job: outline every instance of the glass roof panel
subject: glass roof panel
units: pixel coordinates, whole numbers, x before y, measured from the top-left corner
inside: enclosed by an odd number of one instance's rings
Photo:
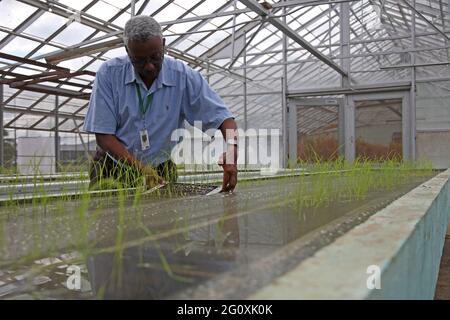
[[[90,57],[81,57],[79,58],[73,59],[61,62],[57,65],[59,66],[71,69],[72,70],[78,70],[88,63],[92,60]],[[89,70],[91,70],[96,71],[97,69],[94,70],[94,66],[93,68],[91,64],[88,69]],[[102,62],[103,61],[98,61],[98,64],[101,64]]]
[[[80,11],[84,8],[90,3],[93,1],[91,0],[79,0],[75,1],[71,0],[59,0],[59,2],[67,6]]]
[[[39,44],[38,42],[18,37],[13,38],[8,44],[1,49],[2,52],[12,55],[18,56],[20,57],[24,57],[29,54],[29,52],[36,48]]]
[[[10,106],[21,107],[25,108],[29,107],[36,102],[36,101],[41,95],[32,95],[28,92],[26,93],[22,93],[15,97],[8,105]]]
[[[36,125],[35,126],[36,129],[46,129],[54,127],[55,123],[55,121],[53,117],[48,117],[44,119],[41,122]],[[42,118],[38,120],[40,120],[43,118],[41,117]]]
[[[187,22],[185,23],[177,24],[172,26],[163,32],[164,36],[170,38],[172,42],[173,41],[178,37],[186,32],[195,26],[198,22]]]
[[[42,38],[47,38],[62,26],[67,23],[67,19],[49,12],[45,12],[27,28],[24,31],[25,33]]]
[[[130,18],[131,17],[129,12],[124,12],[118,17],[114,20],[112,22],[113,24],[122,28],[124,28],[126,23]]]
[[[51,53],[62,49],[59,47],[57,47],[49,45],[44,45],[43,47],[39,49],[36,53],[33,54],[33,58],[35,57],[39,57],[39,56]]]
[[[54,41],[61,43],[68,46],[74,45],[80,43],[96,30],[92,28],[81,24],[75,21],[71,22],[59,35],[54,38]]]
[[[168,1],[164,0],[151,0],[147,5],[143,11],[142,14],[145,15],[149,15],[154,16],[152,15],[162,7],[167,4]],[[171,20],[169,19],[164,19],[164,21]],[[171,4],[168,5],[171,6]]]
[[[68,104],[66,104],[59,108],[60,113],[61,112],[68,113],[73,113],[77,111],[80,107],[81,106],[76,106]]]
[[[0,2],[0,17],[1,25],[5,27],[13,29],[20,25],[24,21],[34,12],[38,9],[33,7],[17,1],[11,0],[4,0]]]
[[[124,56],[127,54],[124,46],[119,48],[113,49],[108,51],[105,55],[105,57],[110,58],[112,58]]]
[[[198,16],[204,15],[208,15],[216,11],[222,6],[224,5],[225,1],[209,0],[204,0],[202,4],[193,10],[192,13]],[[194,1],[190,1],[189,5],[191,8],[192,6],[200,1],[196,0]],[[186,6],[186,1],[182,0],[177,0],[178,3],[184,3],[184,6]]]
[[[29,113],[28,115],[20,117],[20,118],[16,120],[12,123],[9,125],[12,127],[24,128],[28,128],[36,122],[42,118],[42,116],[30,115]]]
[[[91,15],[99,18],[106,21],[110,20],[113,16],[117,14],[122,8],[117,7],[113,2],[98,1],[98,2],[94,5],[88,10],[85,12]]]
[[[75,126],[72,120],[68,120],[68,121],[63,122],[65,123],[60,124],[59,128],[60,130],[71,131],[75,129]]]
[[[161,11],[157,13],[154,17],[157,21],[163,21],[174,20],[176,19],[183,14],[186,10],[179,6],[175,4],[171,4],[165,8]]]

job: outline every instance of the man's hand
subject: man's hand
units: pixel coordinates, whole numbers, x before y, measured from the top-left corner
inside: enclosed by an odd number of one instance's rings
[[[224,170],[223,183],[221,192],[233,192],[237,182],[237,159],[238,155],[237,144],[238,140],[237,127],[235,120],[232,118],[225,119],[219,128],[227,144],[227,151],[220,156],[218,163]],[[228,142],[231,140],[233,143],[229,144]]]
[[[237,183],[237,146],[231,146],[228,151],[223,153],[219,159],[218,165],[222,167],[224,171],[223,178],[222,190],[219,192],[233,192]]]
[[[142,173],[145,177],[145,185],[146,189],[150,189],[157,186],[162,184],[166,184],[162,177],[160,177],[155,169],[149,166],[144,166],[140,168]]]
[[[164,180],[160,177],[155,169],[149,166],[145,165],[136,159],[123,145],[114,135],[102,134],[96,134],[96,140],[100,148],[108,152],[117,159],[119,159],[124,162],[128,165],[133,167],[144,175],[145,179],[145,187],[148,189],[152,188],[160,184],[164,183]]]

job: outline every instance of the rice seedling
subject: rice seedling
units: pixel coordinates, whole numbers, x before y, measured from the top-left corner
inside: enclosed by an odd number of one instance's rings
[[[305,208],[313,208],[326,207],[336,201],[352,201],[365,199],[371,191],[380,189],[391,190],[397,186],[408,181],[419,172],[425,176],[430,176],[432,167],[429,162],[405,162],[390,156],[385,159],[375,160],[359,157],[352,163],[346,162],[341,156],[332,161],[321,161],[320,157],[316,155],[315,162],[311,162],[299,161],[300,166],[307,169],[307,174],[300,174],[291,201],[295,209],[299,214],[303,212]],[[304,179],[309,173],[309,185],[305,186]]]

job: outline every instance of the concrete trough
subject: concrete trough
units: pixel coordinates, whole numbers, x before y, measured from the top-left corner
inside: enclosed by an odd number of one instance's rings
[[[294,269],[276,279],[247,298],[252,299],[433,299],[434,297],[450,210],[450,168],[422,184],[369,218],[366,222],[362,223],[317,252],[311,257],[305,260]]]

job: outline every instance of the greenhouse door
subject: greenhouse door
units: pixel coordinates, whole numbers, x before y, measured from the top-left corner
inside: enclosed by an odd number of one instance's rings
[[[289,152],[288,165],[301,161],[311,162],[333,160],[340,156],[344,156],[344,132],[342,123],[343,115],[343,98],[291,98],[289,101]]]
[[[391,92],[389,93],[377,93],[349,95],[347,104],[344,109],[344,117],[345,155],[347,159],[351,161],[358,157],[371,160],[386,159],[414,159],[415,149],[415,123],[410,102],[410,92]]]

